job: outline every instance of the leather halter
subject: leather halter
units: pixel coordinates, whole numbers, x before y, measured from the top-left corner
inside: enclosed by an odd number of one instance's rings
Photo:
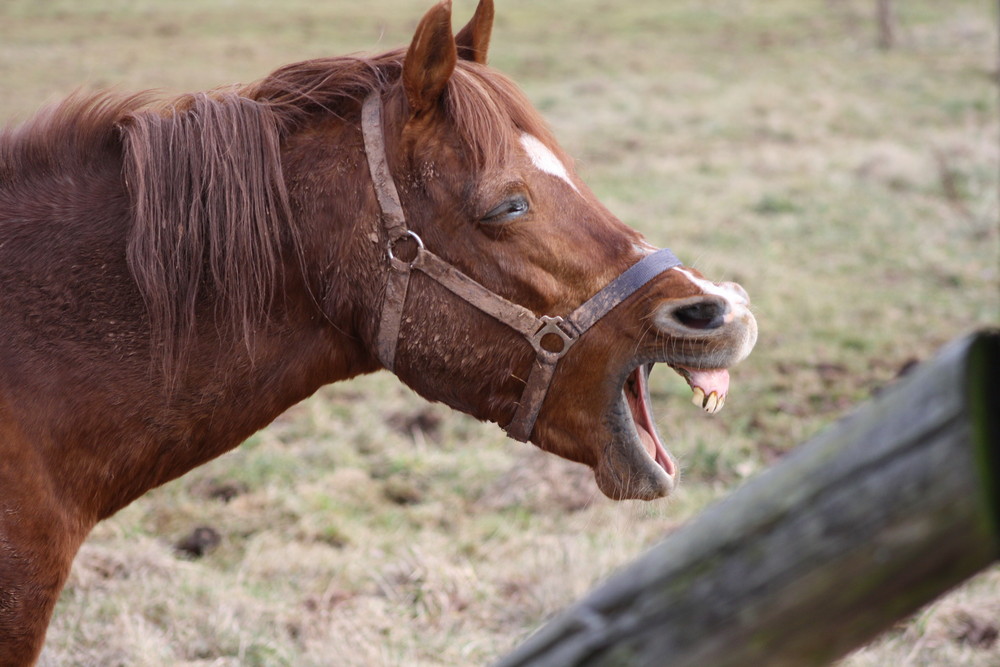
[[[504,429],[511,438],[524,442],[528,441],[552,380],[558,362],[581,336],[606,314],[662,272],[682,264],[670,250],[662,249],[646,256],[628,269],[566,317],[536,316],[531,310],[509,301],[483,286],[425,248],[421,239],[408,228],[393,179],[388,167],[381,116],[381,99],[376,91],[365,99],[362,109],[362,128],[365,150],[387,237],[389,272],[377,342],[377,356],[385,367],[394,372],[396,348],[412,270],[419,270],[465,301],[521,334],[534,349],[536,356],[513,419]],[[395,244],[407,237],[416,241],[416,256],[408,262],[396,257],[393,252]],[[557,341],[552,335],[562,342],[555,351],[544,348],[541,340],[549,336],[549,348]]]

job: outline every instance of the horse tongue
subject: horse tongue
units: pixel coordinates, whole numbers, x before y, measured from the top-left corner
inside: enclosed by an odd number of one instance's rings
[[[729,388],[729,374],[727,369],[714,369],[710,370],[681,367],[686,374],[686,378],[693,391],[692,402],[710,413],[718,412],[723,407]]]

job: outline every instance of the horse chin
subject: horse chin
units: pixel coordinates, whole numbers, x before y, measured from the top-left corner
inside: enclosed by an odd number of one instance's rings
[[[634,499],[651,500],[668,496],[677,484],[679,475],[676,464],[665,448],[656,429],[651,413],[647,380],[652,364],[644,364],[636,368],[626,376],[617,398],[609,410],[605,421],[611,436],[594,469],[596,482],[601,491],[610,498],[616,500]]]

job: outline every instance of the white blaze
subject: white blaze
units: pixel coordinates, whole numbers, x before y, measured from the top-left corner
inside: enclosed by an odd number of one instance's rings
[[[539,170],[562,179],[578,192],[577,186],[572,181],[565,166],[553,152],[538,139],[532,135],[526,133],[521,135],[520,141],[531,161]]]
[[[748,304],[745,294],[729,287],[725,283],[720,285],[704,279],[698,278],[686,270],[678,267],[674,267],[675,270],[685,275],[689,280],[700,288],[705,294],[709,294],[721,297],[729,303],[734,309],[739,308],[745,308]]]

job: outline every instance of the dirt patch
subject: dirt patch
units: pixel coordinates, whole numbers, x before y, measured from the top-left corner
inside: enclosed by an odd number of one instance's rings
[[[188,558],[195,559],[200,558],[215,550],[221,542],[222,538],[219,532],[210,526],[198,526],[188,534],[176,542],[174,546],[175,550],[180,554]]]

